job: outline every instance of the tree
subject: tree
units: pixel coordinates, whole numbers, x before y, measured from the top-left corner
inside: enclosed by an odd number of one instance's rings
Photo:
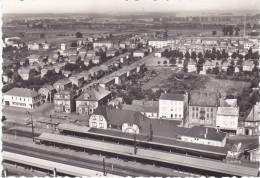
[[[219,67],[217,66],[212,69],[212,73],[216,75],[219,74]]]
[[[41,33],[40,36],[40,38],[45,38],[45,34],[43,33]]]
[[[191,56],[191,58],[195,60],[197,56],[195,51],[192,51]]]
[[[238,36],[240,31],[240,29],[237,25],[235,28],[235,35]]]
[[[190,59],[190,54],[187,50],[185,54],[185,59]]]
[[[199,51],[198,56],[199,59],[203,58],[203,56],[202,52],[200,52]]]
[[[71,47],[77,47],[77,43],[76,42],[72,42],[71,45]]]
[[[82,38],[83,36],[81,32],[78,32],[74,35],[76,35],[76,38]]]
[[[170,63],[174,65],[176,64],[176,58],[172,57],[174,58],[171,58]]]

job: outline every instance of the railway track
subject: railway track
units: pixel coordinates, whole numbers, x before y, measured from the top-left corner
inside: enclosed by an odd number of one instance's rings
[[[39,158],[67,164],[66,163],[72,164],[76,166],[82,167],[98,171],[103,171],[102,161],[87,159],[82,158],[77,156],[71,156],[71,155],[54,152],[41,149],[37,149],[29,147],[22,146],[18,144],[4,142],[3,145],[3,150],[17,153],[29,156],[33,156]],[[121,176],[134,176],[132,177],[141,176],[147,177],[152,176],[159,176],[163,177],[172,176],[181,176],[181,174],[176,173],[172,172],[174,173],[170,175],[168,174],[164,174],[160,172],[157,172],[156,169],[149,171],[142,169],[138,169],[127,166],[128,167],[119,164],[121,163],[116,164],[112,163],[114,164],[107,162],[109,163],[106,163],[106,171],[109,173]],[[182,176],[186,176],[183,173]]]

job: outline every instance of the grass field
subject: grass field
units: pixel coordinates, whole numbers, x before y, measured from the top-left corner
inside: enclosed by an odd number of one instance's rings
[[[188,90],[186,91],[204,89],[212,91],[220,92],[221,95],[224,96],[229,94],[238,95],[243,91],[243,89],[250,86],[250,82],[226,80],[218,79],[217,79],[213,77],[209,76],[195,74],[178,72],[173,70],[167,69],[162,69],[158,70],[155,71],[159,72],[159,75],[151,80],[147,83],[142,86],[143,89],[147,89],[155,87],[168,88],[171,92],[183,90]]]
[[[243,89],[250,86],[250,83],[248,82],[240,81],[224,80],[220,79],[216,79],[212,77],[211,76],[206,85],[206,89],[218,91],[222,94],[220,95],[232,94],[236,94],[234,95],[241,94],[241,93]]]

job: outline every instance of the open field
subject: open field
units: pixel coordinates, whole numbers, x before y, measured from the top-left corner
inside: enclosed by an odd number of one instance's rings
[[[241,94],[242,90],[245,88],[250,86],[250,84],[249,82],[239,81],[226,80],[218,79],[211,77],[210,78],[206,85],[206,89],[217,91],[219,91],[220,92],[222,96],[228,94]]]
[[[213,77],[209,76],[195,74],[178,72],[179,71],[168,69],[157,69],[155,70],[158,74],[159,75],[152,79],[148,82],[143,85],[142,88],[146,90],[154,87],[163,88],[168,88],[171,92],[185,90],[189,91],[191,90],[206,89],[212,91],[218,91],[223,96],[230,94],[237,95],[241,94],[242,90],[245,88],[250,86],[250,82],[226,80],[218,79],[217,79]]]

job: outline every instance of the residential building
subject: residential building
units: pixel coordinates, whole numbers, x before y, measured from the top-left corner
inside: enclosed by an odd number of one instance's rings
[[[68,79],[63,79],[59,80],[53,84],[53,86],[56,90],[57,91],[66,90],[70,90],[72,86],[72,84],[70,80]]]
[[[58,91],[58,92],[54,94],[54,108],[55,112],[60,112],[73,113],[71,112],[75,111],[75,102],[74,98],[75,94],[71,91],[67,90],[62,90],[64,91]]]
[[[219,105],[219,101],[218,98],[217,93],[204,90],[199,90],[201,91],[191,91],[190,96],[189,107],[189,111],[188,124],[189,126],[196,125],[200,125],[216,127],[216,121],[217,109]]]
[[[93,48],[105,46],[106,47],[109,49],[113,47],[113,43],[108,41],[102,41],[104,42],[99,41],[101,42],[94,42],[93,44]]]
[[[259,163],[260,161],[260,150],[259,143],[255,143],[257,144],[248,145],[250,146],[244,151],[247,153],[249,153],[249,158],[250,162],[255,162]]]
[[[97,107],[106,104],[111,98],[111,92],[99,86],[94,86],[85,90],[85,92],[76,99],[76,112],[80,114],[92,114]]]
[[[45,102],[52,102],[54,97],[55,89],[52,85],[45,85],[41,87],[38,91],[38,92],[42,97],[42,101]]]
[[[68,62],[72,64],[77,64],[79,62],[79,58],[78,55],[71,55],[70,57],[69,55],[69,59]]]
[[[260,102],[259,102],[255,104],[251,110],[249,114],[246,118],[244,122],[244,129],[245,129],[244,131],[245,135],[260,135]]]
[[[33,78],[33,77],[37,75],[37,72],[33,69],[32,69],[29,67],[23,67],[18,69],[18,73],[23,80],[29,80]]]
[[[97,54],[97,52],[93,50],[89,50],[88,52],[87,50],[86,57],[95,57]]]
[[[158,119],[159,117],[159,102],[157,101],[148,101],[140,100],[140,102],[135,102],[133,101],[131,105],[126,104],[122,104],[122,108],[123,110],[136,111],[141,113],[148,118],[153,119]]]
[[[39,50],[40,49],[40,45],[39,44],[34,42],[35,43],[30,43],[26,46],[28,46],[28,50]]]
[[[191,61],[189,61],[187,66],[188,72],[196,72],[197,70],[197,66],[196,61],[195,63],[192,59]]]
[[[254,67],[254,61],[246,60],[245,62],[244,60],[243,67],[243,71],[245,71],[252,72],[252,71]]]
[[[89,123],[89,127],[92,127],[102,129],[112,128],[115,129],[120,130],[125,133],[132,133],[139,134],[140,132],[140,120],[144,119],[144,117],[140,112],[132,111],[128,111],[119,109],[115,109],[106,107],[100,107],[96,109],[96,111],[90,116]]]
[[[179,136],[181,141],[193,143],[206,145],[210,146],[223,147],[226,145],[226,141],[227,135],[224,133],[214,128],[198,126],[195,126],[191,128],[186,132]]]
[[[101,57],[99,56],[94,56],[91,61],[92,61],[93,64],[99,64],[101,61]]]
[[[40,57],[40,55],[33,54],[29,56],[28,55],[29,64],[32,65],[34,65],[32,64],[36,62],[39,63]]]
[[[145,52],[141,50],[137,50],[133,52],[133,57],[139,57],[143,58],[145,56]]]
[[[186,108],[187,110],[188,95],[186,94],[180,94],[162,93],[159,99],[159,118],[169,119],[178,120],[183,120],[184,116],[185,118]]]
[[[118,51],[114,49],[111,49],[106,52],[106,57],[113,57],[117,55],[118,53]]]
[[[76,85],[77,87],[81,87],[82,86],[84,81],[84,77],[79,75],[74,75],[70,77],[69,80],[71,81],[72,85]]]
[[[41,78],[42,78],[49,72],[54,72],[55,70],[53,66],[48,66],[41,69]]]
[[[13,88],[11,89],[5,93],[3,93],[3,102],[5,106],[12,106],[24,108],[29,109],[33,109],[41,104],[41,95],[38,93],[32,90],[24,88]]]
[[[238,126],[239,110],[239,108],[237,107],[231,107],[228,106],[224,107],[218,107],[217,111],[216,120],[216,127],[217,127],[221,130],[225,132],[231,132],[235,134],[236,134]]]

